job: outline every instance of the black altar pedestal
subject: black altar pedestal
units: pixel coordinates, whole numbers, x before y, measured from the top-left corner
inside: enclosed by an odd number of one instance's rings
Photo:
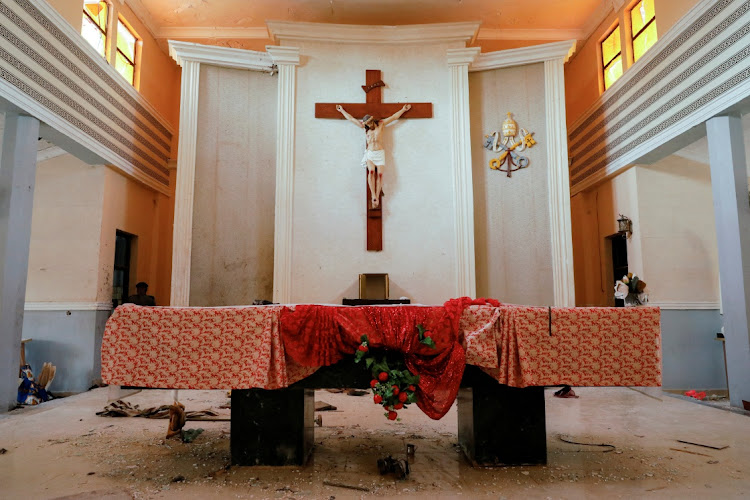
[[[314,388],[369,388],[370,374],[350,359],[345,359],[337,364],[319,369],[315,374],[285,389],[273,390],[253,389],[232,391],[231,426],[230,440],[232,465],[304,465],[309,457],[314,445]],[[459,442],[469,460],[475,465],[489,466],[539,464],[546,464],[546,437],[544,395],[542,387],[519,389],[501,385],[475,367],[466,366],[458,401],[458,434]]]
[[[491,466],[545,464],[547,459],[546,446],[546,429],[544,391],[544,387],[515,388],[500,384],[474,366],[467,366],[464,375],[458,397],[458,438],[460,446],[473,465]]]

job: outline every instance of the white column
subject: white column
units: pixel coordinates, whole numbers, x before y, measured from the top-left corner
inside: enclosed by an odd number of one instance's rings
[[[279,79],[278,84],[278,92],[276,170],[274,259],[273,290],[273,302],[290,304],[292,295],[293,208],[295,145],[294,139],[296,106],[296,67],[299,63],[299,48],[293,47],[267,46],[266,48],[278,68]]]
[[[447,60],[451,75],[452,159],[455,201],[456,283],[456,296],[465,296],[476,297],[476,274],[474,240],[474,212],[470,132],[468,67],[480,53],[480,48],[466,48],[464,49],[448,49]]]
[[[6,113],[0,164],[0,413],[14,407],[17,393],[24,308],[28,267],[34,186],[35,180],[38,135],[40,123],[36,118]]]
[[[564,307],[575,307],[575,298],[569,176],[565,105],[564,66],[565,57],[544,61],[545,79],[545,101],[548,171],[548,181],[551,239],[554,305]]]
[[[720,116],[707,120],[706,125],[719,259],[720,282],[730,399],[731,406],[742,407],[742,400],[750,401],[750,319],[750,205],[748,201],[748,183],[742,124],[740,116]]]
[[[193,203],[194,199],[196,149],[200,74],[200,63],[194,61],[177,59],[177,63],[182,66],[179,138],[177,165],[173,235],[171,293],[170,306],[189,306],[192,238]]]

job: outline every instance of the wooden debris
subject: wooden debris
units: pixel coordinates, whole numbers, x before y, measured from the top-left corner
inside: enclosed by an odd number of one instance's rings
[[[355,490],[369,492],[369,488],[353,485],[351,485],[325,480],[323,482],[324,485],[338,487]]]
[[[676,440],[676,441],[681,443],[694,445],[712,449],[717,450],[721,450],[725,449],[729,447],[728,445],[722,446],[717,446],[688,441],[682,440]]]
[[[337,407],[323,401],[315,401],[315,411],[333,411],[337,410]]]
[[[668,448],[671,450],[686,453],[696,455],[704,456],[708,457],[712,457],[713,456],[709,455],[692,451],[682,449],[672,448]]]

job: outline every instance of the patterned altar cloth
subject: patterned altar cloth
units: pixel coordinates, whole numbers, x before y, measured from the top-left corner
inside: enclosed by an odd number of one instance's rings
[[[660,309],[651,307],[609,308],[555,308],[503,305],[499,307],[473,305],[463,309],[459,323],[458,342],[465,352],[465,362],[479,367],[501,383],[514,387],[567,385],[578,386],[661,386]],[[147,307],[124,305],[116,309],[106,324],[102,346],[102,378],[106,384],[156,388],[197,389],[243,389],[254,388],[275,389],[285,387],[314,373],[319,367],[302,366],[286,354],[281,334],[281,317],[284,312],[294,311],[295,306],[253,306],[206,308]],[[367,306],[392,308],[421,306]],[[321,306],[335,308],[345,306]]]

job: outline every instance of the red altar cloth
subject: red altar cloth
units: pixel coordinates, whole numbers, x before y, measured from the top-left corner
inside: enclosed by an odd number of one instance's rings
[[[117,308],[107,323],[102,344],[102,379],[107,384],[158,388],[213,389],[282,388],[312,374],[320,366],[303,366],[282,341],[280,321],[285,311],[293,311],[296,306],[253,306],[210,308],[145,307],[126,305]],[[658,308],[551,308],[503,305],[499,307],[473,306],[463,308],[455,341],[465,356],[465,363],[478,366],[501,383],[516,387],[553,385],[596,386],[659,386],[661,382],[661,345]],[[365,308],[324,306],[332,311],[347,309],[346,317],[355,317],[366,309],[383,311],[377,317],[397,316],[401,306],[369,306]],[[429,306],[407,306],[428,315],[441,308]],[[321,354],[317,362],[329,363],[338,358]],[[379,339],[376,321],[367,334]],[[352,354],[358,343],[358,334],[354,344],[344,346]],[[455,347],[446,351],[454,361]],[[321,343],[334,340],[321,335]],[[454,341],[449,335],[445,340]]]

